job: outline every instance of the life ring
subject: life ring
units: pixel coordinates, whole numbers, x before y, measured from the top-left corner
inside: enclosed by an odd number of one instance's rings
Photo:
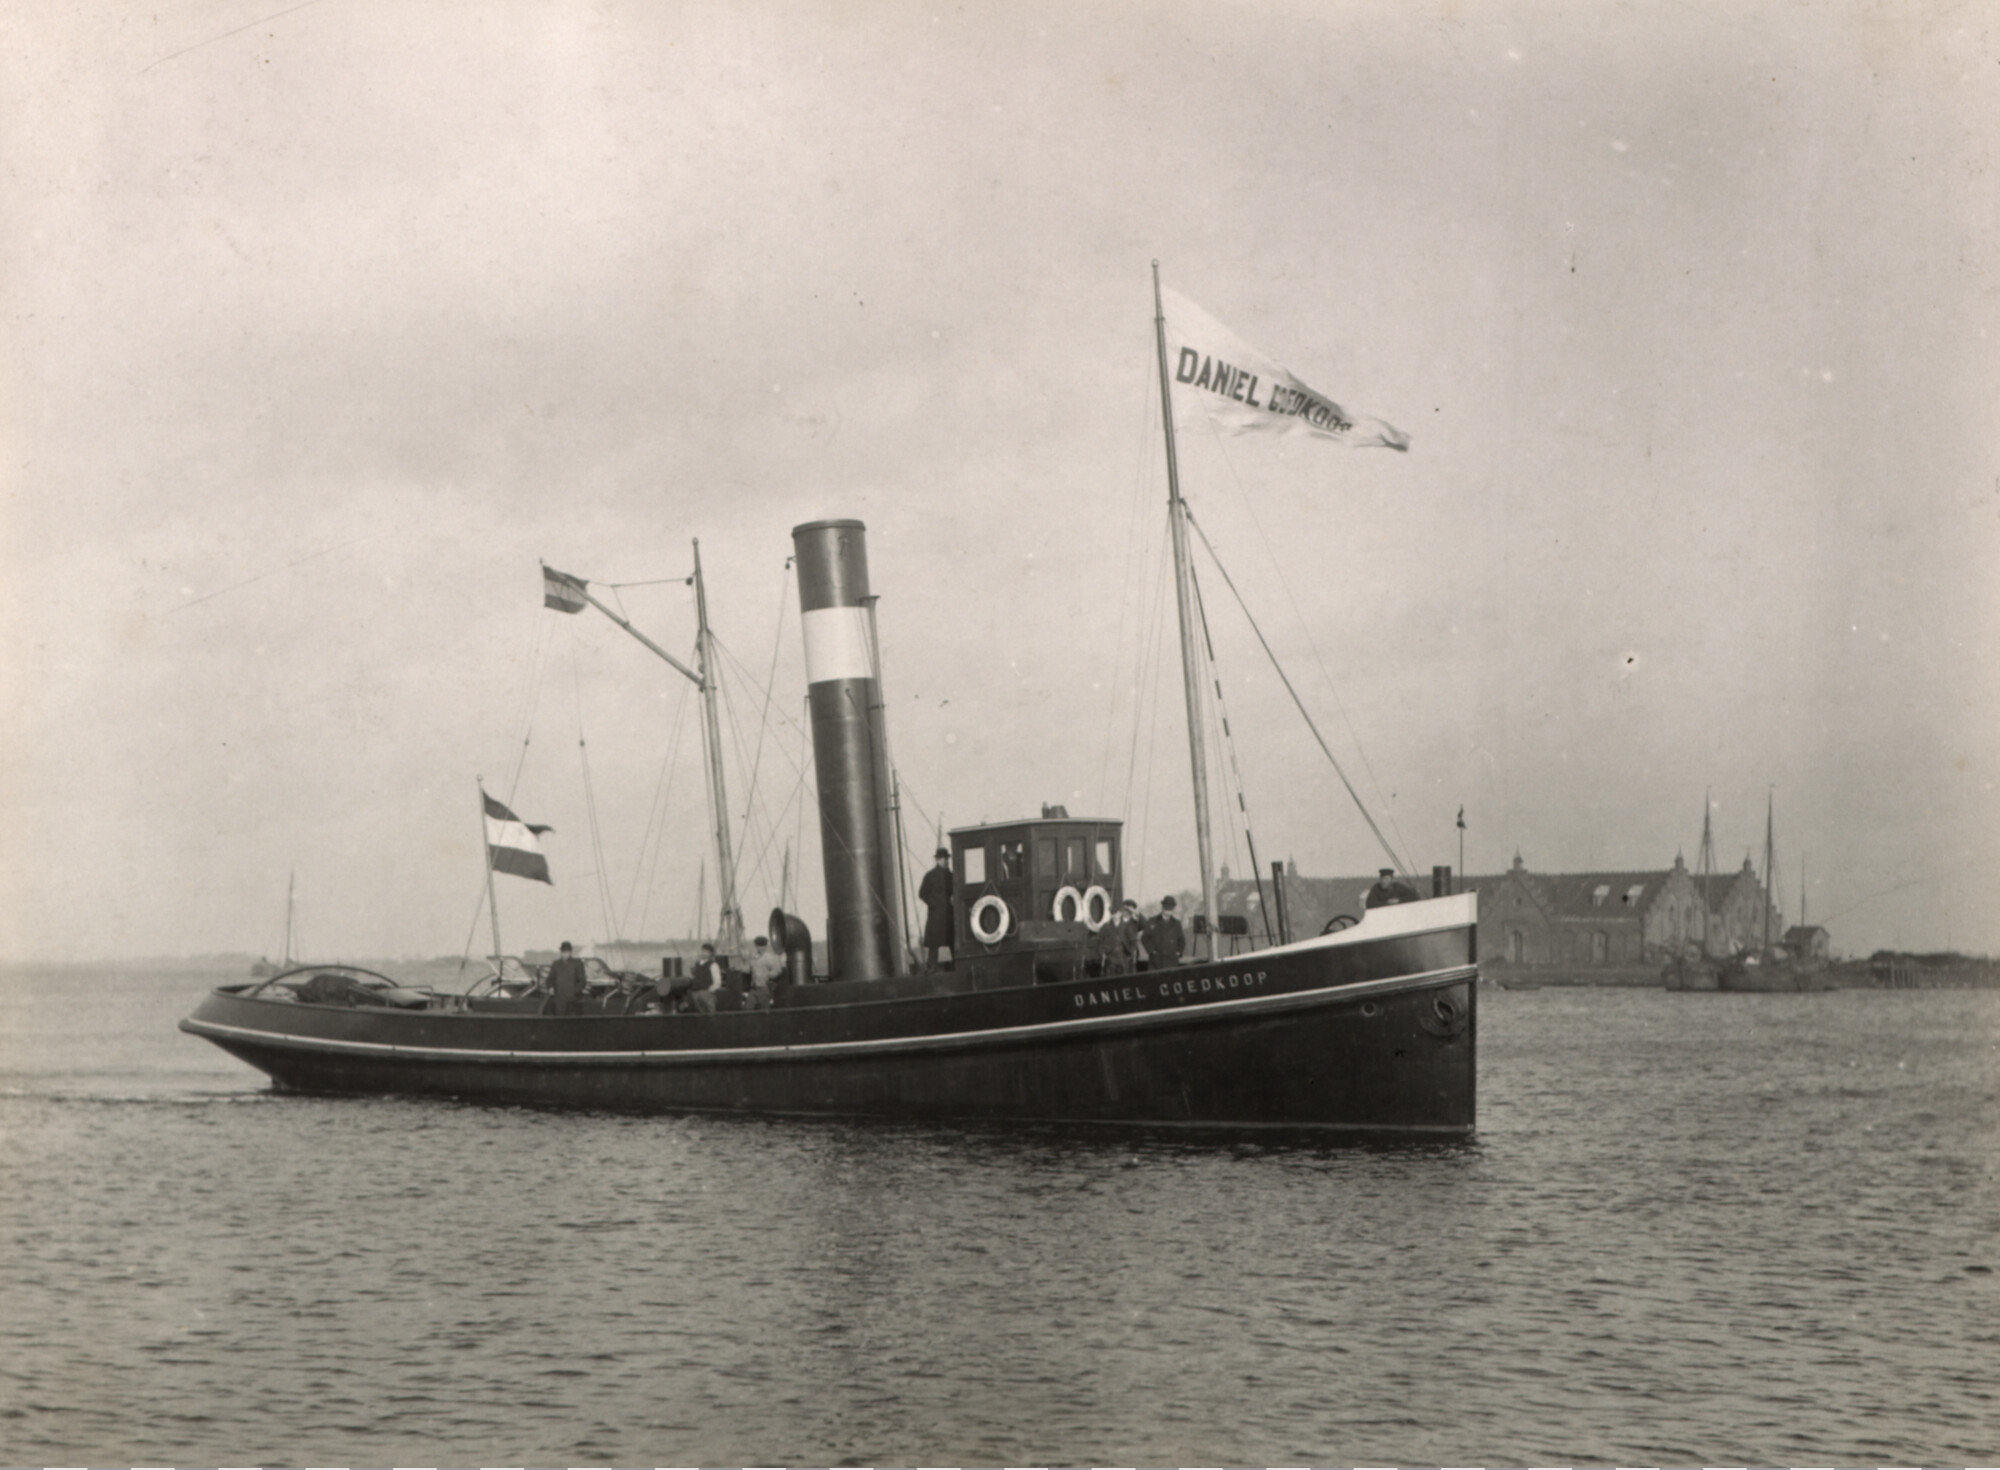
[[[1083,896],[1074,885],[1066,885],[1055,893],[1050,918],[1055,921],[1062,922],[1066,921],[1064,912],[1065,899],[1069,900],[1073,905],[1073,919],[1083,918],[1085,904]]]
[[[969,917],[969,926],[973,937],[981,943],[989,946],[995,944],[1007,934],[1011,924],[1011,914],[1007,903],[999,895],[989,893],[981,898],[973,905]],[[990,912],[998,916],[995,925],[990,931],[982,924],[982,916]]]
[[[1084,892],[1080,909],[1080,916],[1087,929],[1094,933],[1100,931],[1109,920],[1113,912],[1111,896],[1103,886],[1094,884]],[[1094,905],[1100,906],[1097,917],[1093,920],[1092,914]]]

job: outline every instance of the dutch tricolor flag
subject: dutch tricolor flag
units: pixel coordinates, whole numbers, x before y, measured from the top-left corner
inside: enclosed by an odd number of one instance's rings
[[[549,867],[538,841],[539,834],[553,830],[551,826],[527,824],[520,821],[511,810],[491,796],[482,792],[486,841],[492,870],[552,884]]]

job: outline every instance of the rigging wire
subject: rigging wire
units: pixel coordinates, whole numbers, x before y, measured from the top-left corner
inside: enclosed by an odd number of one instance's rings
[[[800,755],[799,762],[801,791],[811,769],[812,751],[806,733],[806,722],[810,717],[810,692],[801,695],[801,707],[806,713],[806,719],[794,723],[800,738]],[[793,850],[799,853],[800,867],[804,868],[805,852],[803,841],[803,826],[806,804],[802,798],[798,805],[795,823],[795,838]]]
[[[760,680],[742,661],[724,641],[714,636],[711,629],[712,640],[719,653],[725,658],[737,677],[749,685],[752,691],[763,696],[768,711],[771,698],[771,688],[774,684],[774,672],[772,681]],[[779,711],[776,717],[782,725],[802,730],[804,726],[798,724],[789,714]],[[780,747],[780,753],[789,758],[789,753]]]
[[[1312,635],[1311,628],[1271,543],[1270,538],[1256,514],[1254,500],[1247,492],[1218,427],[1203,415],[1216,451],[1228,472],[1239,501],[1262,542],[1278,582],[1292,608],[1300,630],[1319,670],[1328,694],[1353,744],[1369,783],[1388,809],[1387,820],[1399,843],[1404,841],[1393,805],[1387,801],[1384,788],[1329,670],[1324,657]]]
[[[763,876],[766,883],[770,881],[768,875],[770,855],[782,836],[782,823],[791,813],[796,802],[802,818],[804,809],[803,795],[804,779],[802,775],[795,783],[785,802],[779,807],[775,815],[765,823],[766,834],[758,848],[756,864],[753,871]],[[782,882],[778,886],[782,892]]]
[[[934,832],[939,830],[939,822],[931,816],[924,803],[919,800],[909,783],[906,775],[899,774],[902,794],[923,820],[926,828]]]
[[[1142,401],[1139,429],[1139,451],[1135,458],[1134,480],[1130,496],[1123,568],[1119,585],[1119,613],[1113,645],[1114,661],[1108,695],[1112,710],[1107,712],[1098,786],[1101,803],[1108,786],[1108,771],[1113,745],[1114,719],[1108,716],[1116,710],[1119,698],[1123,643],[1128,611],[1133,601],[1129,593],[1134,577],[1134,561],[1143,540],[1137,533],[1149,494],[1157,398],[1149,369],[1141,375]],[[1139,652],[1135,646],[1135,688],[1139,671]]]
[[[1256,885],[1259,907],[1270,943],[1277,944],[1277,936],[1272,932],[1270,910],[1265,898],[1263,878],[1258,862],[1246,793],[1228,716],[1223,686],[1219,674],[1212,636],[1198,579],[1191,565],[1189,577],[1208,661],[1208,668],[1216,698],[1214,716],[1220,732],[1219,746],[1227,753],[1229,774],[1233,782],[1242,836],[1248,853],[1251,876]],[[1217,952],[1219,938],[1211,935],[1211,954]]]
[[[614,591],[625,589],[669,585],[677,583],[685,585],[691,580],[691,574],[684,574],[677,577],[641,581],[619,582],[595,582],[591,585]]]
[[[605,859],[601,828],[590,768],[585,731],[579,657],[572,662],[578,736],[578,748],[586,806],[589,839],[594,865],[594,877],[608,938],[617,938],[616,921]]]
[[[664,846],[674,782],[678,772],[678,753],[684,734],[693,685],[681,680],[679,701],[666,753],[662,761],[647,812],[647,821],[641,836],[632,885],[627,897],[621,930],[635,935],[643,935],[657,878],[661,850]],[[640,905],[637,929],[630,928],[632,906],[637,901]]]
[[[523,769],[544,684],[553,641],[552,625],[545,619],[537,618],[534,623],[528,659],[528,676],[521,695],[520,718],[521,737],[513,771],[507,785],[505,803],[512,808]],[[480,919],[485,912],[489,896],[487,865],[491,860],[487,851],[482,810],[480,838],[482,875],[460,962],[461,972],[471,954]]]
[[[738,888],[743,876],[745,850],[750,844],[752,833],[752,817],[756,807],[757,786],[754,768],[744,796],[745,809],[738,842],[732,845],[732,871],[729,875],[731,889],[736,895],[740,918],[742,895]],[[729,739],[733,745],[740,769],[750,765],[746,755],[741,726],[730,686],[722,682],[719,668],[715,673],[718,694],[722,705]],[[755,869],[757,876],[762,877],[761,864]]]
[[[786,621],[785,614],[794,558],[786,557],[781,578],[779,607],[775,624],[769,671],[763,685],[763,705],[760,713],[757,742],[753,755],[750,774],[750,786],[753,794],[757,786],[765,737],[768,731],[772,688],[775,682],[775,673],[783,631]],[[752,797],[746,796],[746,834]]]
[[[508,782],[506,802],[509,806],[513,804],[524,765],[553,647],[553,636],[546,619],[537,619],[535,635],[531,643],[528,685],[524,693],[525,706],[521,718],[521,738],[514,769]]]
[[[1137,814],[1149,822],[1152,783],[1156,765],[1161,687],[1160,666],[1165,635],[1164,598],[1171,558],[1163,549],[1155,568],[1155,582],[1142,661],[1136,668],[1137,679],[1134,692],[1134,736],[1128,767],[1125,813],[1129,824],[1133,817],[1132,787],[1136,777],[1138,747],[1142,728],[1146,738],[1145,784]],[[1133,884],[1127,896],[1144,889],[1142,883],[1146,846],[1142,844],[1135,864],[1128,844],[1127,865]],[[1163,543],[1171,540],[1171,527],[1163,521],[1159,532]]]
[[[732,886],[739,886],[747,876],[771,888],[768,857],[777,840],[778,825],[803,786],[804,770],[794,764],[798,777],[793,794],[773,817],[767,812],[768,802],[760,808],[762,758],[771,724],[775,674],[782,644],[794,560],[787,558],[781,575],[779,603],[767,674],[760,680],[711,628],[710,641],[718,654],[717,666],[711,673],[726,710],[731,739],[740,766],[748,771],[740,840],[731,851],[735,870],[730,876]],[[733,691],[723,677],[725,666],[762,699],[754,746],[747,751]],[[789,752],[773,742],[773,747],[789,762]],[[742,896],[738,892],[738,908],[742,908]]]
[[[1372,832],[1399,871],[1407,873],[1411,870],[1379,827],[1342,767],[1331,751],[1245,602],[1204,532],[1189,512],[1188,519],[1233,595],[1289,695]]]

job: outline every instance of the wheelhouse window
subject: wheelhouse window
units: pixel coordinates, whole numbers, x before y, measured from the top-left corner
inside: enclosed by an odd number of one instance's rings
[[[982,846],[964,848],[961,854],[962,871],[961,876],[963,883],[970,885],[983,884],[986,880],[986,849]]]
[[[1022,880],[1026,875],[1025,839],[1001,840],[996,845],[996,862],[995,881],[1002,882]]]
[[[1108,839],[1098,839],[1094,845],[1094,867],[1092,875],[1096,881],[1108,884],[1115,875],[1116,861],[1114,843]]]

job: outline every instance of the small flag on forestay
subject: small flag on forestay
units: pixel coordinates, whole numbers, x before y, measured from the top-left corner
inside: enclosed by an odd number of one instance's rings
[[[555,570],[544,564],[542,568],[544,575],[544,593],[545,607],[573,614],[580,612],[586,604],[584,580]]]
[[[483,792],[484,826],[491,870],[552,884],[549,867],[538,840],[540,834],[554,830],[549,826],[522,823],[508,807]]]
[[[1407,452],[1410,437],[1384,421],[1353,414],[1250,346],[1180,295],[1165,289],[1162,294],[1172,380],[1179,399],[1197,404],[1219,428],[1231,433],[1302,433],[1355,447],[1379,446]]]

